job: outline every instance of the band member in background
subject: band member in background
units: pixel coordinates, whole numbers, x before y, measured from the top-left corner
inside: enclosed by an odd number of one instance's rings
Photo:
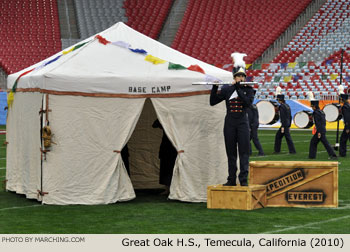
[[[316,128],[316,132],[313,136],[310,142],[309,154],[309,158],[311,159],[315,159],[316,158],[317,146],[320,140],[328,152],[329,158],[330,159],[337,159],[337,157],[333,149],[329,143],[326,137],[326,125],[325,114],[319,107],[319,101],[317,100],[312,100],[311,102],[311,106],[314,111],[313,114],[313,118]]]
[[[344,157],[346,156],[346,145],[348,138],[350,141],[350,105],[348,102],[348,94],[341,94],[340,97],[341,98],[342,110],[341,108],[343,118],[344,126],[344,128],[340,138],[340,145],[339,152],[339,156]]]
[[[152,126],[154,128],[158,128],[162,130],[163,132],[162,140],[160,146],[159,151],[160,169],[159,180],[159,184],[164,185],[165,187],[165,191],[161,194],[168,195],[170,192],[170,187],[172,179],[174,166],[177,156],[177,151],[167,136],[161,124],[157,118],[153,123]]]
[[[296,152],[290,133],[290,129],[292,118],[291,114],[291,110],[288,104],[286,104],[284,97],[284,95],[278,93],[277,98],[278,102],[280,103],[279,110],[281,125],[281,126],[277,132],[275,137],[274,152],[276,154],[280,153],[281,148],[281,144],[283,136],[285,136],[289,151],[290,154],[295,154]]]
[[[233,85],[229,85],[222,88],[218,94],[218,86],[213,84],[210,97],[210,105],[213,106],[225,100],[226,104],[227,112],[224,125],[224,135],[226,152],[228,159],[228,171],[229,175],[227,179],[227,183],[223,184],[226,186],[236,186],[237,160],[237,146],[239,151],[240,167],[239,180],[241,186],[248,186],[249,152],[249,127],[246,109],[250,107],[254,99],[254,91],[252,87],[248,85],[241,85],[240,83],[245,81],[246,78],[245,65],[243,58],[246,54],[233,53],[232,56],[234,65],[233,72],[233,79],[234,77]]]
[[[247,110],[248,117],[250,130],[250,140],[253,140],[255,147],[258,151],[258,156],[264,156],[264,152],[261,145],[258,137],[259,117],[257,106],[254,104],[252,104]],[[252,147],[250,142],[250,155],[252,155]]]

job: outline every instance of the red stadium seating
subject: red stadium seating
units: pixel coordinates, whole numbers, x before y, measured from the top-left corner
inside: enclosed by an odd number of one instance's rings
[[[309,4],[312,0],[290,0],[286,1],[274,0],[262,0],[258,1],[252,0],[219,0],[215,1],[207,0],[189,0],[185,14],[172,46],[173,48],[212,64],[227,64],[231,63],[230,54],[235,51],[241,52],[245,52],[249,55],[245,59],[247,63],[251,63],[260,56],[272,44]]]
[[[19,1],[7,0],[1,0],[0,5],[1,12],[0,19],[0,30],[1,34],[0,47],[0,65],[7,74],[11,74],[40,61],[56,53],[61,50],[60,30],[57,6],[56,0],[23,0]]]
[[[140,32],[154,39],[158,38],[173,3],[173,0],[125,0],[124,5],[125,11],[128,18],[127,25]]]

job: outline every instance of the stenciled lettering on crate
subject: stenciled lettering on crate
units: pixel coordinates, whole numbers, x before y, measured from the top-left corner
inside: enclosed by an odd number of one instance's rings
[[[267,206],[286,207],[338,207],[338,162],[321,162],[279,161],[254,161],[250,163],[250,183],[266,185],[267,193]]]

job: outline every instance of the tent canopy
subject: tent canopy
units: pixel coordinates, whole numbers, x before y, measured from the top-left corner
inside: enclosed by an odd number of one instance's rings
[[[22,71],[9,76],[8,83],[8,88],[12,88],[17,77],[24,72],[36,67],[34,71],[22,77],[19,82],[17,88],[38,88],[50,91],[67,92],[97,93],[102,94],[126,94],[130,95],[151,94],[163,94],[186,93],[207,90],[209,87],[191,85],[192,82],[204,81],[213,77],[223,81],[232,81],[232,74],[229,72],[200,61],[166,46],[134,30],[123,23],[120,22],[98,34],[111,43],[103,44],[94,36],[82,42],[86,44],[76,50],[65,54],[61,52],[37,64]],[[198,65],[205,73],[187,70],[168,70],[169,62],[187,67]],[[160,64],[154,64],[144,58],[152,56],[165,60]],[[148,54],[134,53],[129,49],[144,49]],[[62,56],[55,61],[43,67],[39,67],[57,58],[58,56]]]
[[[227,162],[222,131],[226,108],[223,103],[213,107],[209,106],[209,87],[194,85],[190,83],[216,78],[225,81],[232,81],[232,74],[183,54],[141,34],[122,23],[117,24],[100,33],[100,40],[94,36],[71,48],[24,70],[8,77],[8,88],[12,88],[17,79],[17,87],[12,105],[9,109],[7,127],[7,189],[24,194],[29,198],[38,198],[38,191],[47,194],[39,195],[39,199],[45,204],[103,204],[132,199],[135,197],[133,175],[129,178],[119,153],[132,136],[136,128],[138,138],[134,142],[141,143],[134,148],[151,168],[152,164],[143,154],[153,133],[142,129],[151,127],[152,120],[158,118],[170,140],[178,152],[173,174],[169,198],[185,201],[196,202],[206,201],[206,186],[225,182],[227,174]],[[46,159],[41,161],[41,144],[40,129],[49,121],[55,142],[46,154]],[[191,66],[200,67],[204,72],[192,71],[188,69],[178,70],[168,69],[169,62],[181,65],[187,68]],[[144,59],[153,56],[165,60],[158,65]],[[144,127],[135,127],[140,118],[147,119]],[[129,49],[144,49],[148,54],[140,54]],[[48,110],[42,119],[39,114],[40,110]],[[141,186],[145,182],[138,176],[137,184]],[[144,168],[144,164],[136,162],[135,167]],[[151,103],[145,103],[147,97],[151,98]],[[112,43],[103,44],[104,39]]]

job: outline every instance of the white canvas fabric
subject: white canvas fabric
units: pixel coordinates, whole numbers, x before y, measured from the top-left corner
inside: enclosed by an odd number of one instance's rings
[[[227,174],[227,162],[223,134],[223,127],[225,112],[225,107],[223,103],[214,107],[208,105],[209,99],[208,95],[195,96],[169,99],[153,98],[152,100],[158,116],[169,138],[179,153],[175,165],[169,198],[195,202],[206,202],[206,189],[208,185],[222,183],[226,182]]]
[[[60,96],[50,95],[49,106],[52,111],[50,115],[50,123],[55,142],[47,156],[47,161],[44,162],[44,180],[43,189],[50,193],[43,198],[43,202],[49,204],[96,204],[109,203],[133,199],[135,195],[131,182],[121,159],[121,155],[113,151],[120,151],[132,134],[143,107],[144,99],[108,98],[95,98],[75,96]]]
[[[157,155],[161,133],[155,129],[151,129],[151,123],[158,117],[163,126],[168,137],[179,152],[174,169],[169,198],[178,200],[194,202],[206,202],[206,185],[225,183],[227,175],[227,162],[223,134],[224,117],[226,112],[224,103],[210,107],[208,87],[201,85],[191,85],[192,82],[202,81],[206,78],[205,74],[187,70],[168,70],[168,63],[155,65],[144,60],[144,56],[114,45],[103,45],[95,39],[89,38],[90,42],[83,47],[63,56],[58,60],[44,67],[25,75],[19,80],[13,103],[8,112],[7,137],[8,144],[7,155],[7,189],[33,198],[37,197],[37,189],[47,193],[39,199],[45,204],[104,204],[133,199],[135,195],[134,188],[159,188],[158,177],[159,169]],[[187,67],[196,64],[203,68],[206,73],[224,81],[233,81],[231,73],[207,64],[176,51],[131,29],[122,23],[118,23],[100,34],[112,42],[120,40],[129,43],[134,48],[142,48],[152,55]],[[42,105],[42,97],[48,97],[49,121],[53,134],[53,144],[41,166],[40,157],[40,120],[39,111]],[[120,154],[114,151],[120,151],[130,138],[133,153],[138,153],[131,158],[131,174],[129,178]],[[15,81],[21,73],[55,58],[59,53],[42,62],[23,70],[8,77],[8,88],[12,88]],[[140,116],[144,125],[137,126]],[[146,98],[150,99],[144,106]],[[134,88],[142,92],[134,92]],[[157,136],[153,137],[155,131]]]
[[[41,145],[40,138],[40,117],[39,112],[42,106],[42,93],[16,93],[16,101],[8,112],[8,116],[6,128],[7,153],[6,164],[6,177],[7,181],[6,186],[7,190],[14,191],[21,194],[25,194],[29,198],[37,198],[37,190],[40,190],[40,184],[41,174],[40,169],[41,165],[40,150]]]

